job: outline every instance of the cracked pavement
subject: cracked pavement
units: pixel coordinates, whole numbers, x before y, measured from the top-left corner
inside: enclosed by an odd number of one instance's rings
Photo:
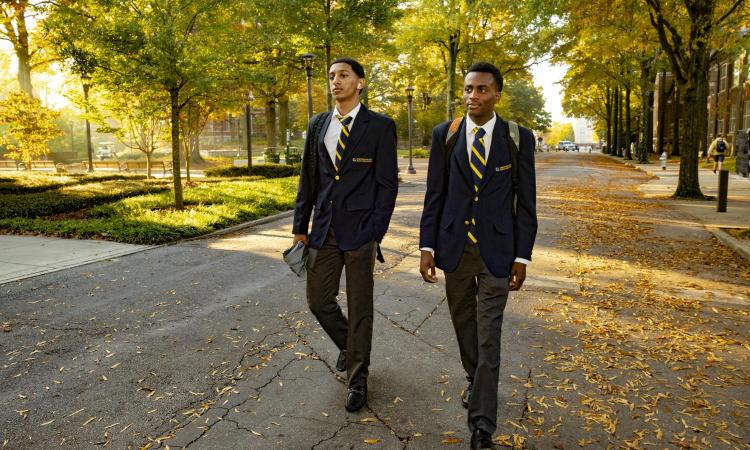
[[[374,330],[367,407],[354,414],[344,411],[345,379],[333,369],[338,352],[306,307],[303,281],[292,275],[279,256],[291,242],[290,219],[283,219],[226,236],[190,241],[1,285],[0,320],[12,323],[12,332],[0,334],[0,400],[0,448],[24,449],[71,448],[310,449],[353,448],[430,449],[455,443],[466,448],[469,439],[459,395],[466,385],[441,280],[436,286],[422,282],[418,272],[418,229],[426,172],[425,161],[417,161],[417,175],[404,175],[392,224],[383,246],[387,263],[376,265]],[[599,164],[600,155],[538,155],[539,236],[524,290],[511,296],[504,315],[497,437],[500,444],[532,448],[577,448],[583,438],[592,440],[593,449],[623,442],[639,429],[641,419],[620,410],[618,432],[609,432],[566,405],[580,405],[582,394],[568,386],[591,387],[602,375],[568,370],[553,374],[550,356],[582,354],[579,319],[553,317],[561,296],[612,291],[612,283],[625,279],[621,268],[587,272],[589,253],[617,259],[620,243],[607,241],[585,250],[571,237],[582,231],[580,218],[569,214],[559,192],[572,185],[607,190],[616,176],[624,189],[649,181],[645,175],[617,164]],[[748,312],[748,281],[739,279],[732,283],[715,274],[712,288],[715,301]],[[721,398],[748,398],[748,349],[732,349],[738,379]],[[658,211],[680,223],[683,245],[696,245],[709,239],[706,230],[689,224],[674,211]],[[668,411],[661,426],[666,433],[659,448],[677,445],[669,439],[684,428]],[[735,416],[731,431],[748,441],[748,425]],[[540,419],[545,398],[555,405]],[[341,302],[346,307],[345,283],[342,277]],[[673,234],[654,231],[662,239],[675,239]],[[702,287],[685,288],[703,296]],[[678,384],[669,371],[660,375]],[[638,293],[625,292],[625,300]]]

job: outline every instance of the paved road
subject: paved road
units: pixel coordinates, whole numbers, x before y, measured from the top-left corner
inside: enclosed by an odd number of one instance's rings
[[[355,415],[344,411],[345,384],[332,368],[337,352],[305,307],[304,285],[280,262],[279,253],[290,243],[289,218],[234,235],[167,246],[0,286],[0,321],[10,322],[11,330],[0,334],[0,403],[0,446],[7,448],[240,448],[434,448],[452,444],[467,446],[468,436],[459,397],[464,381],[442,288],[418,281],[417,229],[424,187],[425,166],[417,163],[418,175],[406,176],[385,248],[387,264],[377,266],[375,327],[368,407]],[[656,199],[641,199],[636,188],[649,177],[598,154],[546,154],[538,156],[540,233],[525,290],[513,296],[505,313],[497,442],[533,448],[625,447],[743,448],[750,439],[748,413],[750,394],[750,337],[748,331],[750,267],[704,230]]]

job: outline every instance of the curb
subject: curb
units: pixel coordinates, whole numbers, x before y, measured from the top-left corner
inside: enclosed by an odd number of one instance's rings
[[[748,261],[750,261],[750,243],[746,243],[730,235],[719,228],[708,226],[693,218],[694,223],[701,226],[705,229],[710,232],[720,241]],[[660,178],[656,173],[639,166],[626,160],[622,160],[618,157],[615,157],[611,155],[605,155],[611,159],[619,162],[626,166],[631,167],[653,177]]]
[[[721,229],[713,227],[704,227],[715,236],[724,244],[729,247],[750,262],[750,243],[746,243],[730,235]]]
[[[293,215],[294,210],[289,210],[274,215],[265,217],[251,221],[242,223],[203,235],[176,241],[165,245],[175,245],[180,243],[216,237],[232,233],[264,224],[289,217]]]
[[[4,284],[23,280],[76,267],[79,267],[98,262],[151,250],[163,247],[177,245],[186,242],[209,238],[218,237],[223,235],[232,233],[256,226],[292,216],[294,211],[290,210],[269,216],[243,223],[227,228],[219,230],[203,235],[185,239],[178,240],[173,242],[148,246],[141,248],[112,253],[95,259],[74,263],[64,265],[50,270],[46,270],[10,279],[0,280],[0,286]]]

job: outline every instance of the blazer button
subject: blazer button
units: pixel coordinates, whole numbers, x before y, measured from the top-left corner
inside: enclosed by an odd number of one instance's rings
[[[479,201],[479,197],[477,196],[475,196],[474,199],[475,202],[478,202]]]
[[[336,181],[339,181],[340,180],[340,176],[338,175],[337,175],[334,177]]]
[[[465,221],[464,222],[465,225],[469,225],[470,222],[467,220]]]

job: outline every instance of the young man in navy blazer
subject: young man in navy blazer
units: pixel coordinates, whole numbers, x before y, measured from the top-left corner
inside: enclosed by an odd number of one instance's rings
[[[515,195],[512,180],[512,158],[508,147],[513,141],[508,139],[508,124],[495,114],[494,107],[501,97],[502,75],[496,67],[488,63],[474,63],[465,77],[463,98],[468,113],[461,125],[452,152],[446,153],[446,138],[451,122],[442,123],[433,129],[425,199],[420,229],[420,271],[425,281],[432,283],[437,281],[435,266],[445,271],[447,300],[459,347],[461,359],[469,383],[461,398],[468,411],[468,426],[472,433],[471,448],[492,448],[492,435],[496,429],[497,399],[502,318],[509,290],[518,290],[523,284],[537,230],[535,199],[534,136],[530,130],[520,127],[520,143],[518,157],[518,184]]]
[[[333,113],[323,113],[312,118],[308,127],[293,223],[294,242],[303,241],[310,251],[307,267],[307,300],[311,310],[340,351],[336,368],[348,374],[348,389],[345,406],[348,411],[358,411],[367,402],[367,381],[372,335],[373,311],[373,270],[376,257],[382,261],[379,245],[387,231],[395,203],[398,185],[395,122],[388,117],[371,111],[359,102],[359,95],[364,86],[366,72],[358,62],[349,58],[338,58],[329,66],[329,83],[336,102]],[[348,318],[344,317],[336,299],[343,267],[346,271]],[[312,213],[312,228],[308,235],[308,225]]]

